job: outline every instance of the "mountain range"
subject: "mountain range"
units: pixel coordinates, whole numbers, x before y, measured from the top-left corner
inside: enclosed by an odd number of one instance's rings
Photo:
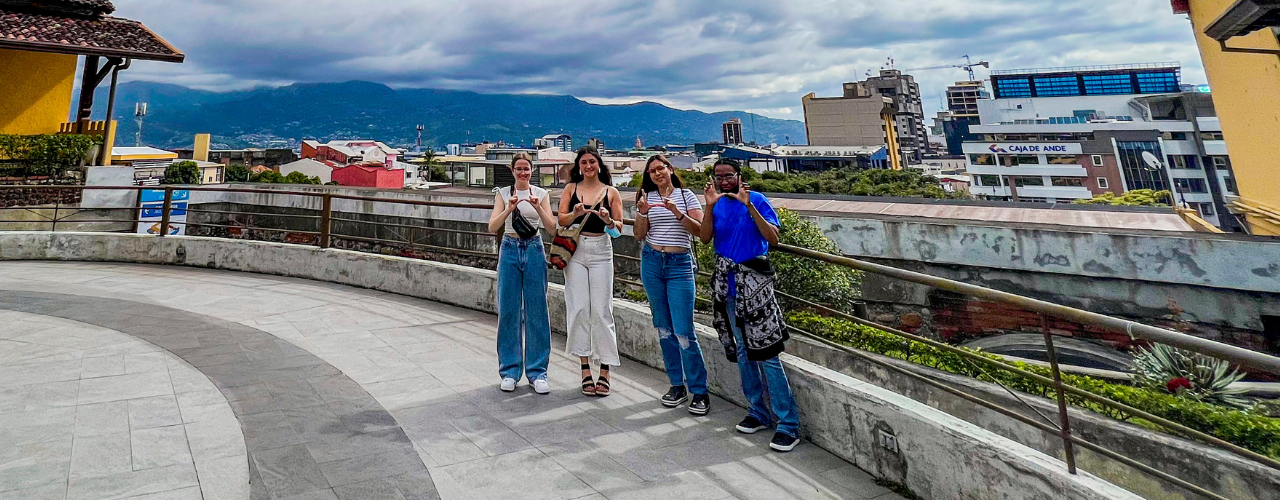
[[[590,138],[598,138],[614,149],[630,148],[638,136],[646,145],[718,142],[721,138],[721,124],[733,116],[742,119],[745,139],[762,144],[806,141],[802,121],[774,119],[743,112],[706,112],[676,109],[652,102],[617,105],[596,105],[565,95],[485,94],[467,91],[431,89],[396,89],[373,82],[311,83],[229,92],[212,92],[170,84],[136,81],[118,85],[114,115],[119,122],[117,145],[133,145],[138,128],[132,116],[137,102],[149,104],[140,135],[142,144],[165,148],[190,147],[195,133],[212,133],[215,148],[278,147],[303,140],[368,139],[380,140],[394,146],[411,147],[416,141],[418,124],[423,125],[423,145],[440,148],[451,143],[502,141],[517,145],[532,145],[533,139],[552,132],[572,135],[575,145],[585,145]],[[103,85],[95,97],[97,120],[106,113],[107,89]]]

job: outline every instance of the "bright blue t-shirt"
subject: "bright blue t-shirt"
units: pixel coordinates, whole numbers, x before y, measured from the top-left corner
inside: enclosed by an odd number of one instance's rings
[[[746,206],[736,199],[726,195],[718,200],[712,208],[715,226],[714,247],[718,254],[737,263],[741,263],[768,254],[769,242],[764,238]],[[750,194],[752,203],[765,220],[776,227],[780,226],[778,215],[764,194],[753,191]]]

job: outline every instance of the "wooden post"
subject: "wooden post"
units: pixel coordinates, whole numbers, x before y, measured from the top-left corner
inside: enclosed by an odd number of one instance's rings
[[[165,186],[164,200],[162,208],[162,216],[158,233],[159,238],[167,235],[170,220],[172,204],[173,188],[170,186]]]

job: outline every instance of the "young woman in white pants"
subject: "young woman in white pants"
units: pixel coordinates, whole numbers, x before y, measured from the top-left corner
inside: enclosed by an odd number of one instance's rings
[[[567,354],[580,357],[583,380],[582,391],[587,396],[606,396],[610,394],[609,368],[620,364],[612,307],[614,272],[611,234],[620,234],[623,215],[621,198],[616,188],[612,187],[611,177],[599,154],[593,148],[585,147],[578,151],[574,166],[570,173],[570,182],[561,194],[558,221],[563,228],[583,223],[579,244],[565,271],[565,295],[568,337]],[[601,365],[599,380],[592,379],[590,362],[597,359]],[[592,210],[598,201],[599,209]]]

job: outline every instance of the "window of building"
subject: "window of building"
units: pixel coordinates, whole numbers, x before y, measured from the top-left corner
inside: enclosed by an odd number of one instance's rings
[[[1176,178],[1174,181],[1179,191],[1185,193],[1207,193],[1206,185],[1203,179],[1193,178]]]
[[[1167,93],[1178,92],[1180,89],[1180,79],[1177,71],[1162,71],[1160,72],[1154,72],[1138,73],[1136,76],[1138,83],[1138,91],[1145,94],[1156,93]]]
[[[1215,215],[1215,209],[1213,203],[1198,203],[1198,210],[1202,218],[1203,217],[1211,217]]]
[[[1170,189],[1170,183],[1165,168],[1152,169],[1146,162],[1144,153],[1150,153],[1158,158],[1163,155],[1158,141],[1118,141],[1116,144],[1119,155],[1117,159],[1126,184],[1124,188],[1128,190],[1149,189],[1158,191]]]
[[[1100,167],[1104,166],[1103,157],[1102,155],[1091,155],[1091,160],[1094,167]]]
[[[1048,199],[1044,197],[1020,197],[1020,202],[1035,203],[1047,203]]]
[[[1075,155],[1046,155],[1047,163],[1053,165],[1073,165],[1078,163],[1077,159]]]
[[[1201,132],[1201,139],[1206,141],[1211,140],[1224,140],[1224,136],[1222,132]]]
[[[1235,181],[1233,177],[1223,177],[1222,180],[1224,187],[1228,194],[1238,196],[1238,189]]]
[[[1099,189],[1109,189],[1109,184],[1108,180],[1104,177],[1099,177],[1095,180],[1097,180],[1097,184]]]
[[[1168,140],[1187,140],[1189,135],[1185,132],[1163,132],[1162,135],[1163,139]]]
[[[1016,187],[1033,186],[1044,186],[1044,182],[1043,177],[1019,176],[1013,177]]]
[[[1086,95],[1111,95],[1130,94],[1134,93],[1133,84],[1130,75],[1126,74],[1110,74],[1108,75],[1083,75],[1082,78],[1084,83]]]
[[[1042,97],[1065,96],[1076,96],[1080,95],[1080,88],[1078,78],[1074,75],[1068,75],[1066,76],[1050,76],[1036,77],[1034,80],[1036,88],[1036,95]]]
[[[1004,155],[1006,166],[1032,165],[1036,165],[1040,164],[1039,157],[1038,155]]]
[[[1013,77],[1009,78],[999,77],[994,77],[992,80],[994,93],[997,98],[1032,97],[1030,79],[1026,77]]]
[[[1083,179],[1079,177],[1052,177],[1051,180],[1053,186],[1064,187],[1083,187]]]
[[[996,165],[996,159],[994,154],[969,154],[970,165]]]
[[[1200,166],[1196,156],[1192,155],[1172,155],[1169,157],[1170,161],[1170,168],[1175,169],[1200,169]]]
[[[978,186],[993,187],[1000,187],[1002,184],[998,175],[979,175],[975,177]]]
[[[1215,169],[1222,170],[1230,170],[1230,164],[1229,157],[1225,156],[1213,156],[1212,159]]]

